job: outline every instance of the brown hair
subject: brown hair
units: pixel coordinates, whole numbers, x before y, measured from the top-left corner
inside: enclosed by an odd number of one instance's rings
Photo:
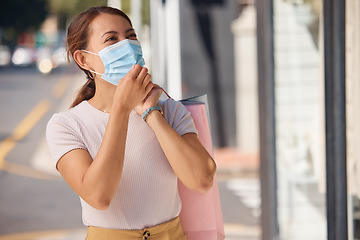
[[[71,23],[68,28],[67,36],[66,40],[67,48],[67,59],[70,63],[70,57],[73,57],[74,52],[77,50],[86,49],[88,42],[88,36],[90,23],[99,15],[102,13],[105,13],[120,16],[124,18],[132,25],[131,21],[125,13],[118,9],[105,6],[98,7],[91,7],[86,11],[79,14]],[[96,88],[95,87],[95,82],[93,76],[91,72],[82,68],[78,64],[78,66],[85,74],[88,80],[80,90],[71,106],[72,107],[76,106],[84,100],[89,100],[94,96]]]

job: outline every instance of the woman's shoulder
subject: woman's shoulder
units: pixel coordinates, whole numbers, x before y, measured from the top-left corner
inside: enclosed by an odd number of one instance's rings
[[[185,106],[179,101],[170,98],[168,99],[159,101],[158,105],[163,109],[163,114],[164,116],[168,121],[170,123],[177,121],[185,116],[189,114],[189,113]]]
[[[159,101],[159,106],[162,107],[164,116],[167,121],[174,130],[181,135],[183,135],[186,133],[192,132],[197,133],[191,114],[187,109],[181,102],[182,101],[177,101],[173,99],[166,99],[168,100]]]
[[[82,116],[83,116],[84,108],[84,101],[76,106],[66,110],[56,113],[54,113],[48,122],[48,126],[51,125],[55,125],[53,124],[67,126],[72,125],[75,121],[76,123],[76,119]]]
[[[77,109],[82,106],[77,106],[58,113],[53,114],[47,124],[46,129],[46,137],[49,148],[54,162],[57,162],[63,155],[71,150],[76,148],[87,149],[83,138],[82,131],[82,124],[78,120],[78,116],[79,114]]]
[[[172,112],[172,113],[176,112],[180,110],[181,111],[186,111],[186,109],[184,105],[179,101],[175,100],[171,98],[169,98],[165,100],[160,100],[158,103],[159,106],[163,109],[164,113],[167,112]]]

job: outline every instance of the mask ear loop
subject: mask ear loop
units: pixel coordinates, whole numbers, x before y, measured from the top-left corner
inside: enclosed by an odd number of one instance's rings
[[[94,80],[94,77],[92,73],[88,70],[84,69],[85,70],[87,71],[85,72],[88,78]]]
[[[83,51],[87,53],[94,54],[92,55],[101,56],[98,54],[93,52],[83,49],[80,50]]]
[[[92,51],[88,51],[84,49],[81,49],[81,51],[92,54],[97,56],[101,56],[99,54],[91,52]],[[103,74],[97,72],[91,69],[92,70],[86,70],[88,71],[95,74],[99,74],[101,77]],[[94,79],[94,76],[92,76],[93,78],[91,79]]]

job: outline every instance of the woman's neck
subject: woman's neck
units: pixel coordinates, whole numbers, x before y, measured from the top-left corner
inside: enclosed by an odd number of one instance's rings
[[[96,85],[96,89],[95,94],[88,102],[94,107],[100,110],[101,111],[108,113],[111,111],[111,107],[113,102],[113,98],[116,90],[116,86],[106,82],[107,83],[101,83]]]

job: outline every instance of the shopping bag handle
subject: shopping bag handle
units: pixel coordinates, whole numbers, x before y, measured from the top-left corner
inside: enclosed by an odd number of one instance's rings
[[[203,104],[207,103],[207,97],[205,93],[204,95],[200,95],[198,96],[192,97],[185,99],[179,100],[184,103],[185,102],[189,103],[190,105],[193,101],[193,104],[197,104],[201,103]],[[164,90],[165,89],[157,85],[154,89],[161,89],[165,94],[168,98],[172,99],[172,97]],[[205,100],[204,98],[205,96]],[[207,110],[208,112],[208,109]]]
[[[154,89],[160,89],[165,93],[168,98],[172,99],[172,97],[161,87],[157,85]]]

